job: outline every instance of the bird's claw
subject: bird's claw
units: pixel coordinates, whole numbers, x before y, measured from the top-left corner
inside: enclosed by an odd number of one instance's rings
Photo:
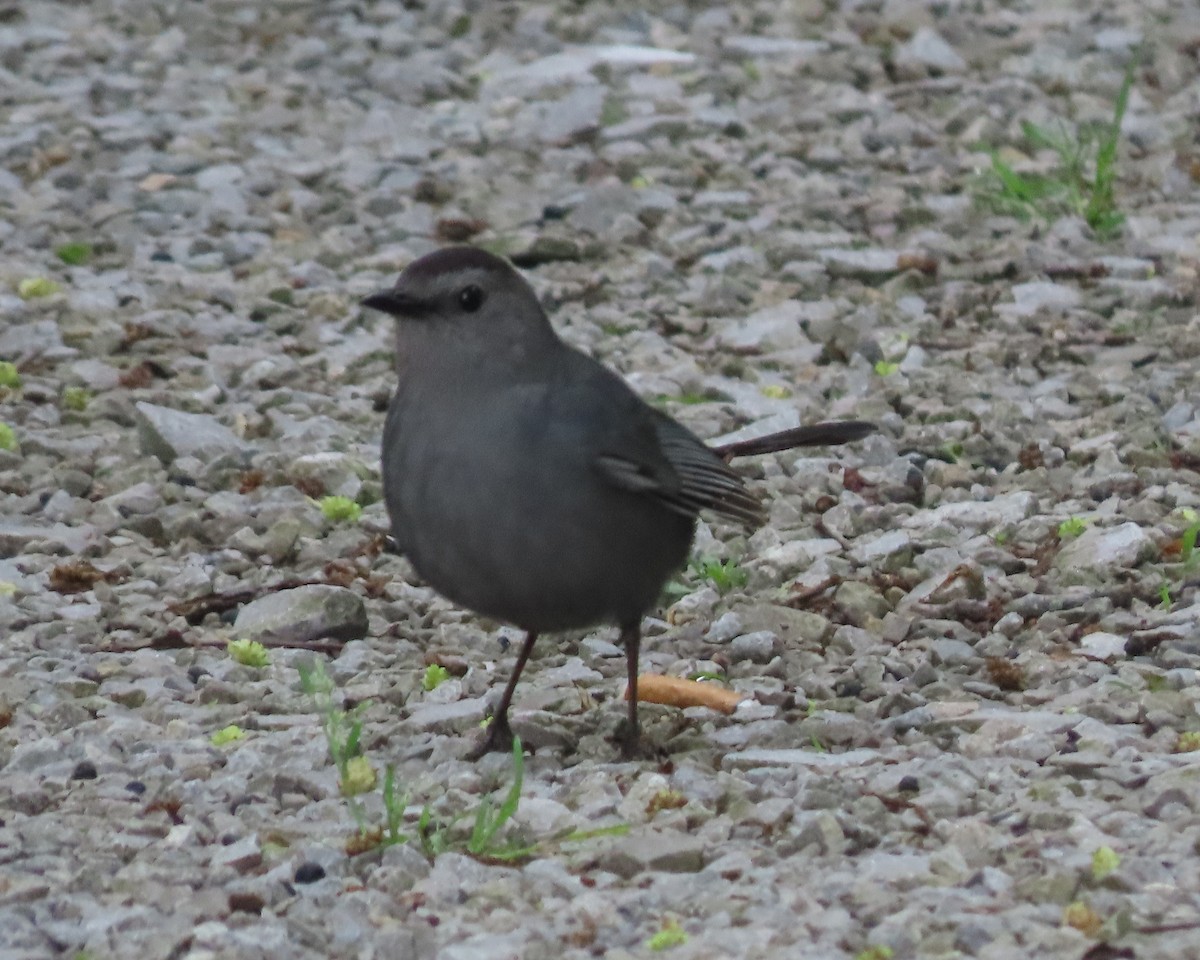
[[[476,744],[466,755],[465,759],[471,762],[477,761],[488,753],[494,752],[511,753],[513,748],[514,736],[506,717],[493,717],[490,722],[485,733]]]

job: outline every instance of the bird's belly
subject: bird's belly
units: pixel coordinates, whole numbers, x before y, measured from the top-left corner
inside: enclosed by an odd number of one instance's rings
[[[407,470],[406,481],[390,477],[385,461],[385,484],[394,533],[420,575],[436,590],[467,609],[530,630],[546,631],[579,628],[605,622],[633,623],[656,603],[666,578],[686,560],[695,520],[673,514],[648,497],[614,489],[586,472],[564,482],[561,471],[524,464],[497,471],[495,456],[472,461],[471,453],[448,456],[443,452],[405,457],[391,466]]]

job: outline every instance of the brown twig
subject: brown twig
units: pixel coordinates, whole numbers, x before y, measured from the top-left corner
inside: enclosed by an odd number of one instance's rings
[[[831,576],[815,584],[805,587],[797,587],[793,585],[792,592],[784,602],[785,606],[796,608],[821,595],[831,588],[838,586],[843,582],[844,578],[837,576]]]

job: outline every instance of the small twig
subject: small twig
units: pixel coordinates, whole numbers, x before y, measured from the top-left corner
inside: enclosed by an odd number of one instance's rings
[[[815,528],[821,533],[830,538],[836,541],[847,551],[851,549],[852,545],[846,537],[825,523],[823,519],[819,518],[814,523]]]
[[[203,649],[208,648],[224,650],[228,643],[228,639],[187,639],[180,631],[171,629],[145,642],[137,642],[126,644],[110,644],[102,647],[103,651],[112,653],[133,652],[142,649]],[[254,638],[265,647],[276,649],[293,649],[310,651],[335,656],[344,649],[345,643],[326,640],[300,641],[292,641],[261,636]]]
[[[308,651],[333,655],[339,654],[345,647],[345,642],[326,640],[287,640],[260,635],[253,638],[265,647],[273,649],[291,649]],[[224,648],[226,644],[225,641],[210,641],[211,645]],[[209,645],[205,644],[191,644],[195,646]]]
[[[248,588],[205,595],[169,604],[166,609],[171,614],[184,617],[190,624],[198,624],[210,613],[222,613],[247,603],[263,595],[310,585],[325,585],[328,580],[318,579],[290,579],[254,588]]]
[[[1155,924],[1134,928],[1135,931],[1140,934],[1157,934],[1183,931],[1187,930],[1200,929],[1200,921],[1181,921],[1174,923]]]
[[[793,586],[793,591],[786,600],[784,605],[790,607],[798,607],[819,596],[831,588],[838,586],[843,582],[844,578],[837,576],[831,576],[813,585],[799,588]]]
[[[922,338],[913,338],[910,343],[929,351],[943,351],[968,350],[977,345],[977,343],[965,341],[958,341],[947,339]]]
[[[1051,279],[1103,279],[1110,275],[1110,268],[1099,262],[1079,262],[1077,263],[1047,264],[1040,269]]]

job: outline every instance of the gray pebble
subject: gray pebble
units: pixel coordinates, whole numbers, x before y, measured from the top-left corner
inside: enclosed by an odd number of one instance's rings
[[[282,641],[299,643],[319,639],[346,641],[361,639],[367,633],[366,609],[360,596],[345,588],[323,585],[310,585],[268,594],[242,607],[232,627],[238,635],[251,638],[266,637]]]

